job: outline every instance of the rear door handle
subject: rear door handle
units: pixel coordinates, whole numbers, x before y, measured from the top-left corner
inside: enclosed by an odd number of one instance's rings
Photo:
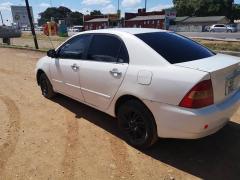
[[[76,71],[80,68],[79,67],[77,64],[73,64],[72,66],[71,64],[71,68],[75,71]]]
[[[109,71],[112,76],[115,77],[121,77],[122,76],[122,72],[118,72],[120,71],[116,68],[113,68],[113,69]]]

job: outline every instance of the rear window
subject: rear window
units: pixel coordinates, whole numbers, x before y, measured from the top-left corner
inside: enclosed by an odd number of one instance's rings
[[[215,53],[214,53],[205,47],[187,38],[172,32],[157,32],[153,33],[149,33],[137,34],[135,35],[142,40],[163,57],[170,63],[172,64],[191,61],[210,57],[215,55]]]

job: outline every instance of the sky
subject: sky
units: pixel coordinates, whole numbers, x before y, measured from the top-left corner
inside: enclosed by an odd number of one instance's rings
[[[87,14],[91,11],[96,9],[99,10],[104,13],[114,13],[118,10],[117,9],[118,0],[29,0],[29,4],[33,7],[34,18],[36,22],[39,13],[44,11],[47,8],[52,6],[56,7],[60,6],[64,6],[69,8],[73,11],[79,11],[83,13],[83,14]],[[12,5],[25,5],[25,0],[0,0],[0,10],[2,13],[5,25],[6,24],[8,24],[12,22],[12,17],[10,7]],[[119,0],[120,4],[120,9],[122,13],[122,15],[126,12],[136,12],[138,8],[143,8],[145,3],[145,0]],[[147,11],[160,10],[173,6],[172,1],[173,0],[148,0],[147,7]],[[235,3],[240,3],[240,0],[235,0]]]

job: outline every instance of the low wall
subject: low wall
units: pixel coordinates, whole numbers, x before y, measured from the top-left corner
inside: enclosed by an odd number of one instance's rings
[[[171,25],[169,28],[169,30],[177,32],[202,32],[203,27],[199,25]]]

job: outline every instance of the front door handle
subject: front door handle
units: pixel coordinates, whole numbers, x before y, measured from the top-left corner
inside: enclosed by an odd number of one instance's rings
[[[71,64],[71,68],[75,71],[76,71],[80,68],[79,67],[77,64],[73,64],[72,66]]]
[[[118,78],[122,76],[122,72],[118,72],[120,71],[116,68],[113,68],[113,69],[109,71],[112,76]]]

